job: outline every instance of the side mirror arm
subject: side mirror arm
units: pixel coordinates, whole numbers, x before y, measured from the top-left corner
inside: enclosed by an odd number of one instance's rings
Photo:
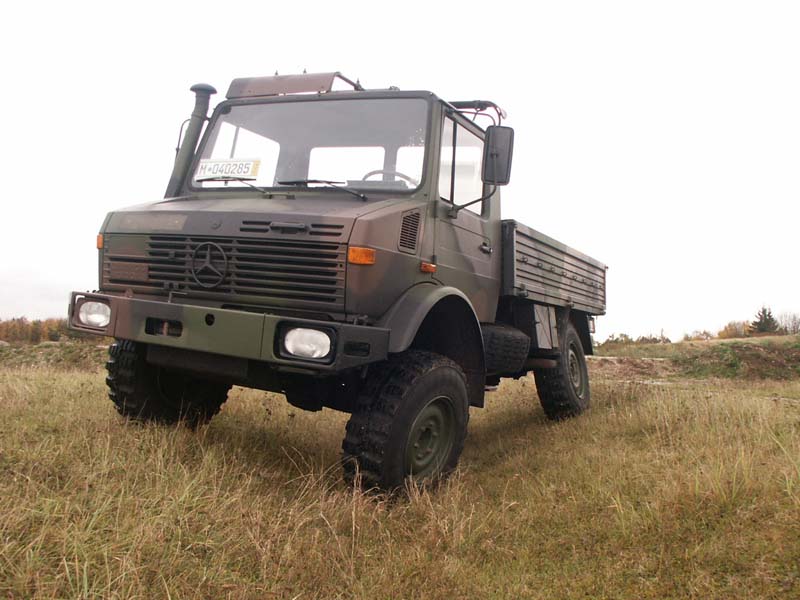
[[[467,207],[480,202],[490,199],[495,193],[497,189],[497,185],[493,185],[491,190],[488,194],[479,198],[461,205],[453,205],[448,212],[448,217],[452,218],[456,218],[460,210]]]

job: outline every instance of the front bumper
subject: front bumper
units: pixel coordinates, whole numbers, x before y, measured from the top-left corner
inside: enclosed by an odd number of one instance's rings
[[[327,321],[320,321],[275,315],[137,299],[106,294],[71,292],[68,316],[70,329],[149,344],[266,362],[281,370],[292,371],[337,372],[385,359],[388,353],[389,329]],[[332,338],[333,353],[325,360],[305,359],[287,356],[281,349],[282,333],[293,326],[313,328],[329,332]],[[98,301],[107,303],[111,308],[110,322],[105,328],[87,327],[78,320],[78,307],[85,301]]]

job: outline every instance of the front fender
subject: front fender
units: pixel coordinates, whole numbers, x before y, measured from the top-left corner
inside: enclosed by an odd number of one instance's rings
[[[410,288],[396,301],[376,324],[379,327],[391,330],[388,351],[392,353],[402,352],[410,346],[421,324],[432,308],[441,300],[449,296],[458,296],[470,307],[476,327],[480,328],[479,322],[466,295],[456,288],[448,286],[440,286],[433,283],[420,283]]]
[[[388,352],[393,353],[402,352],[412,345],[447,356],[460,365],[466,375],[470,406],[483,406],[486,371],[481,327],[474,310],[467,297],[456,288],[428,283],[421,283],[407,290],[395,303],[377,324],[381,327],[390,331]]]

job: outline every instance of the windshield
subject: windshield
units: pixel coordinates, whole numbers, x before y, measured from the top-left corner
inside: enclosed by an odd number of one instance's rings
[[[427,126],[428,102],[419,98],[372,98],[253,103],[227,106],[215,121],[203,148],[192,178],[192,187],[221,189],[246,187],[248,182],[260,187],[281,187],[281,182],[297,182],[301,180],[323,180],[365,190],[385,190],[408,191],[418,187],[422,177]]]

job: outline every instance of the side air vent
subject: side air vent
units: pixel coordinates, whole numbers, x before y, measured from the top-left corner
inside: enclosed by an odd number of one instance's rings
[[[412,253],[416,253],[421,215],[419,211],[407,212],[403,217],[398,246],[401,251]]]
[[[258,233],[266,233],[270,231],[270,227],[271,221],[265,221],[243,220],[240,229],[241,232]]]

